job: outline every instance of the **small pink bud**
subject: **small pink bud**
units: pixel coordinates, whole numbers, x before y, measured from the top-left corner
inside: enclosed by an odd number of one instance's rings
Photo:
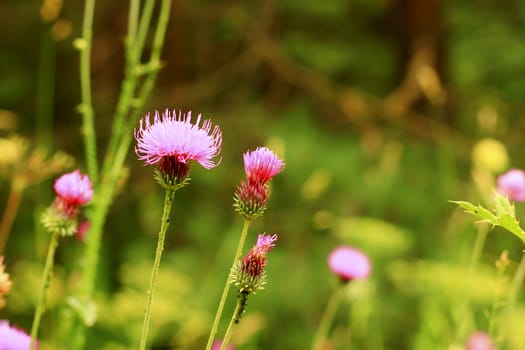
[[[284,162],[280,159],[279,159],[275,153],[266,147],[259,147],[254,151],[249,151],[244,154],[244,165],[248,183],[261,183],[265,184],[281,171],[284,167]]]

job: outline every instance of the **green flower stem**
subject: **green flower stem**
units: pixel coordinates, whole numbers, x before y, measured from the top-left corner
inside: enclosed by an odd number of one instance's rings
[[[160,231],[159,231],[155,258],[152,270],[150,281],[149,289],[147,293],[147,301],[141,337],[139,349],[144,350],[146,347],[148,333],[151,314],[151,310],[160,263],[161,258],[164,247],[165,236],[169,225],[170,220],[169,217],[174,198],[175,190],[171,189],[166,189],[166,191]]]
[[[515,307],[520,289],[523,283],[525,276],[525,253],[524,253],[514,276],[506,304],[504,316],[504,320],[507,322],[503,322],[498,335],[497,339],[503,336],[502,332],[502,328],[508,325],[510,320],[509,319]]]
[[[32,325],[31,332],[31,341],[30,350],[35,349],[36,341],[41,318],[45,310],[46,296],[53,270],[54,258],[56,249],[58,245],[58,240],[60,236],[60,232],[54,232],[51,238],[51,241],[49,246],[41,283],[40,293]]]
[[[211,348],[217,332],[219,323],[222,315],[223,310],[230,287],[229,278],[229,273],[228,273],[221,298],[219,304],[210,333],[206,347],[206,350],[210,350]],[[243,227],[236,252],[232,264],[232,268],[233,268],[241,256],[242,249],[244,245],[245,240],[247,236],[248,230],[250,224],[250,220],[244,219]]]
[[[485,243],[490,227],[488,224],[482,224],[478,226],[478,230],[471,254],[466,277],[465,282],[466,293],[462,304],[459,308],[458,319],[458,326],[456,327],[454,340],[455,338],[458,343],[464,334],[468,325],[464,320],[465,320],[471,301],[471,293],[472,289],[471,286]]]
[[[345,283],[334,291],[328,303],[320,323],[314,337],[311,350],[318,350],[322,349],[322,345],[335,316],[338,307],[341,299],[342,294],[344,290],[348,283]]]
[[[224,336],[221,346],[220,350],[225,350],[229,342],[231,337],[234,324],[239,323],[240,318],[246,306],[247,297],[250,292],[244,291],[240,291],[238,295],[236,307],[234,311],[231,319]]]
[[[89,303],[93,293],[99,257],[100,243],[102,236],[102,232],[118,179],[121,175],[124,163],[133,139],[132,129],[154,85],[157,71],[150,71],[146,78],[149,83],[144,85],[138,98],[135,97],[135,89],[137,81],[136,69],[138,64],[132,68],[126,69],[126,75],[122,84],[115,120],[118,126],[118,120],[122,117],[122,124],[125,116],[130,114],[132,105],[134,109],[124,133],[119,127],[115,128],[115,124],[106,155],[101,180],[95,191],[92,210],[89,216],[91,226],[87,240],[85,259],[82,272],[83,280],[81,284],[80,297]],[[170,14],[171,0],[162,0],[159,18],[155,32],[155,39],[161,43],[152,46],[152,57],[159,57],[162,50]],[[139,0],[132,0],[130,7],[131,14],[128,26],[129,38],[134,38],[136,34],[136,12],[139,5]],[[77,349],[82,349],[85,341],[85,327],[77,335]],[[127,65],[131,65],[130,60],[133,55],[130,52],[132,45],[128,45],[128,49],[126,57]]]
[[[80,108],[83,118],[83,135],[86,155],[87,171],[92,182],[96,184],[98,177],[98,170],[96,137],[94,123],[94,112],[92,103],[91,84],[91,75],[90,64],[92,40],[93,16],[94,16],[95,0],[85,0],[84,15],[82,30],[82,35],[83,43],[78,47],[80,50],[80,83],[82,102]]]

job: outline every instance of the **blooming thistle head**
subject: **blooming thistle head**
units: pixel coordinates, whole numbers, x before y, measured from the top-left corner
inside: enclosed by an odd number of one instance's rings
[[[284,162],[276,156],[274,152],[265,147],[259,147],[254,151],[247,151],[243,156],[247,181],[241,181],[236,190],[234,197],[234,208],[244,217],[250,220],[260,216],[264,213],[269,199],[269,191],[268,182],[284,168]]]
[[[478,331],[471,334],[468,339],[466,345],[466,350],[495,350],[496,348],[490,337],[486,332]]]
[[[51,232],[58,232],[62,235],[73,235],[77,230],[77,223],[76,219],[78,214],[78,207],[88,203],[93,198],[93,191],[91,182],[88,176],[84,174],[80,174],[79,170],[74,171],[63,175],[56,180],[54,184],[54,188],[56,193],[56,197],[51,207],[46,210],[42,218],[43,225]]]
[[[200,126],[201,114],[197,116],[195,123],[191,122],[191,111],[186,114],[166,111],[161,115],[156,111],[152,124],[149,114],[140,120],[139,128],[134,130],[134,134],[137,144],[135,151],[139,160],[143,160],[145,165],[157,164],[156,180],[165,188],[178,189],[186,184],[191,161],[195,161],[206,169],[211,169],[219,164],[212,159],[220,153],[222,140],[222,132],[218,126],[212,126],[211,120],[205,120]]]
[[[248,254],[241,258],[233,268],[230,273],[230,283],[234,284],[238,287],[240,292],[251,293],[256,291],[262,289],[266,281],[265,267],[267,263],[266,258],[267,253],[275,247],[275,242],[278,238],[278,234],[270,235],[259,234],[256,245],[252,247]]]
[[[10,275],[5,272],[5,266],[3,265],[3,261],[4,257],[0,255],[0,309],[4,308],[5,302],[4,296],[8,294],[12,286],[12,283],[9,276]]]
[[[331,252],[328,258],[328,263],[330,270],[338,276],[344,283],[354,279],[363,279],[369,276],[371,271],[371,264],[369,258],[362,252],[356,249],[345,246],[340,246]]]
[[[497,192],[509,198],[509,200],[517,202],[525,202],[525,172],[521,170],[517,169],[512,169],[498,177],[497,182]]]
[[[15,327],[9,325],[9,322],[4,320],[0,320],[0,349],[5,350],[29,350],[31,342],[31,337],[24,331]],[[35,344],[35,350],[38,346],[38,343]]]

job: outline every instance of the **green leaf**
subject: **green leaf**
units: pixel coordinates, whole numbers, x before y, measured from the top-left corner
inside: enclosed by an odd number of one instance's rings
[[[519,222],[515,217],[515,211],[514,206],[507,198],[496,193],[495,198],[495,213],[494,213],[480,205],[473,205],[472,203],[465,201],[449,201],[463,208],[467,212],[493,225],[502,227],[509,231],[525,243],[525,231],[520,227]]]
[[[491,224],[496,225],[497,217],[489,210],[480,205],[476,206],[469,202],[465,201],[449,201],[456,204],[464,209],[465,209],[465,211],[491,223]]]

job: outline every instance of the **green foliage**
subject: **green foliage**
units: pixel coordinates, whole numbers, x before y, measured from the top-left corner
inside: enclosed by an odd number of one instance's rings
[[[494,193],[494,203],[495,209],[492,211],[480,205],[476,206],[469,202],[463,201],[450,201],[465,209],[466,212],[471,214],[494,226],[500,226],[506,229],[520,239],[525,243],[525,231],[520,227],[519,222],[516,218],[514,205],[510,202],[508,198],[498,193]]]

